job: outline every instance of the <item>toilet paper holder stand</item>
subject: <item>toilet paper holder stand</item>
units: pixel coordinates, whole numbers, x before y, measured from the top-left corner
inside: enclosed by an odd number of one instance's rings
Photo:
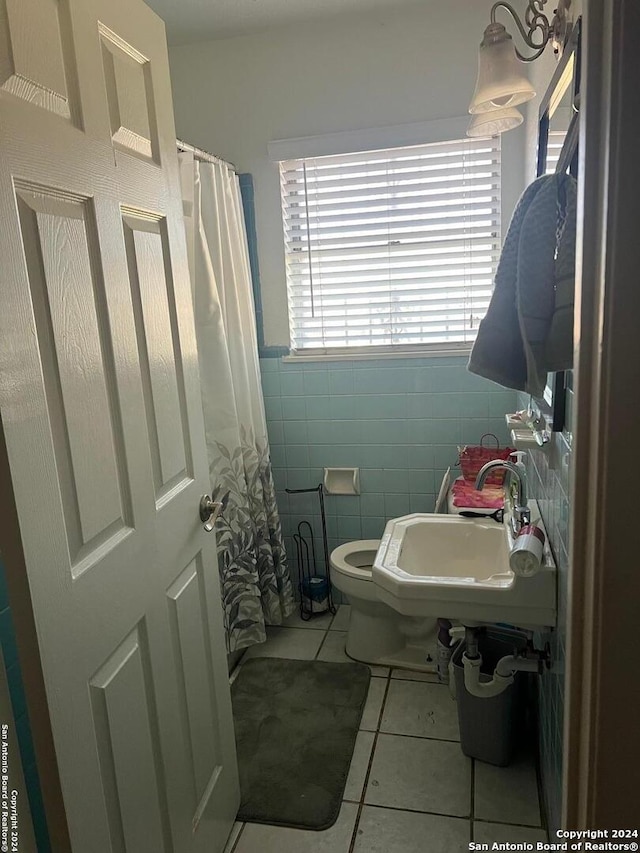
[[[302,489],[293,489],[285,488],[286,494],[295,495],[316,493],[319,501],[322,532],[322,541],[324,554],[323,565],[318,562],[314,532],[309,521],[303,520],[298,524],[297,531],[293,536],[295,546],[298,572],[298,585],[300,597],[300,615],[304,622],[327,612],[335,614],[336,610],[333,598],[330,574],[323,482],[314,487]]]

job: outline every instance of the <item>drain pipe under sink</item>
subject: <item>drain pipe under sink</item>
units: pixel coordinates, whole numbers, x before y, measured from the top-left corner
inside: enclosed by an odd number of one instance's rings
[[[466,652],[461,656],[464,668],[464,682],[466,690],[472,695],[479,698],[490,698],[498,695],[505,691],[514,681],[516,671],[542,672],[544,662],[548,660],[548,650],[540,651],[528,649],[521,654],[509,655],[504,656],[497,662],[492,679],[488,681],[481,681],[481,669],[483,660],[479,650],[479,626],[467,626],[451,628],[450,633],[453,637],[461,639],[464,634]]]
[[[528,649],[521,654],[506,655],[497,662],[492,679],[488,681],[480,681],[483,660],[479,650],[479,632],[481,625],[453,626],[449,632],[454,641],[460,641],[464,638],[466,649],[462,656],[464,671],[464,684],[467,691],[472,695],[479,698],[491,698],[504,692],[514,681],[516,672],[521,671],[535,672],[541,675],[545,665],[549,667],[550,654],[548,645],[542,650]],[[451,678],[450,685],[455,683]]]
[[[493,678],[489,681],[481,682],[480,677],[482,662],[482,655],[471,658],[464,653],[462,657],[464,668],[464,681],[465,687],[470,694],[479,698],[489,698],[499,695],[513,683],[517,671],[539,672],[541,663],[538,657],[532,657],[513,655],[508,655],[500,659],[495,668]]]

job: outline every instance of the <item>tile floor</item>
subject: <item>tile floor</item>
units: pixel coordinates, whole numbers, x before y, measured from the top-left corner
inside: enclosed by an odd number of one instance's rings
[[[461,853],[468,850],[470,841],[546,842],[546,833],[542,826],[534,761],[523,759],[506,768],[498,768],[468,759],[461,753],[455,702],[451,699],[448,687],[439,684],[433,675],[372,666],[372,677],[338,820],[330,830],[316,832],[257,824],[235,824],[225,853],[430,853]],[[245,657],[269,656],[349,662],[344,650],[350,607],[341,605],[335,617],[327,616],[304,623],[296,612],[283,627],[269,628],[267,643],[251,648]]]

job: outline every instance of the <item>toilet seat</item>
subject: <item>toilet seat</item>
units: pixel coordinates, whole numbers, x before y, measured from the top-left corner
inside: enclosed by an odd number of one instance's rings
[[[357,540],[348,542],[336,548],[331,554],[330,562],[333,569],[339,573],[348,577],[364,581],[372,582],[372,566],[381,540]]]
[[[436,644],[436,620],[423,620],[403,616],[379,599],[377,585],[373,578],[372,568],[380,543],[379,539],[348,541],[338,547],[330,554],[330,575],[333,586],[345,597],[351,606],[346,641],[346,654],[352,659],[373,665],[392,667],[404,667],[435,674]]]

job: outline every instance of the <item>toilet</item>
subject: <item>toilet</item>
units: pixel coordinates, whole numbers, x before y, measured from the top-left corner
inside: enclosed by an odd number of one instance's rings
[[[403,616],[378,599],[375,584],[372,578],[372,565],[381,540],[360,540],[346,543],[336,548],[330,555],[330,575],[332,584],[347,598],[351,606],[351,614],[346,643],[346,653],[353,659],[374,665],[391,666],[436,673],[436,619]]]

